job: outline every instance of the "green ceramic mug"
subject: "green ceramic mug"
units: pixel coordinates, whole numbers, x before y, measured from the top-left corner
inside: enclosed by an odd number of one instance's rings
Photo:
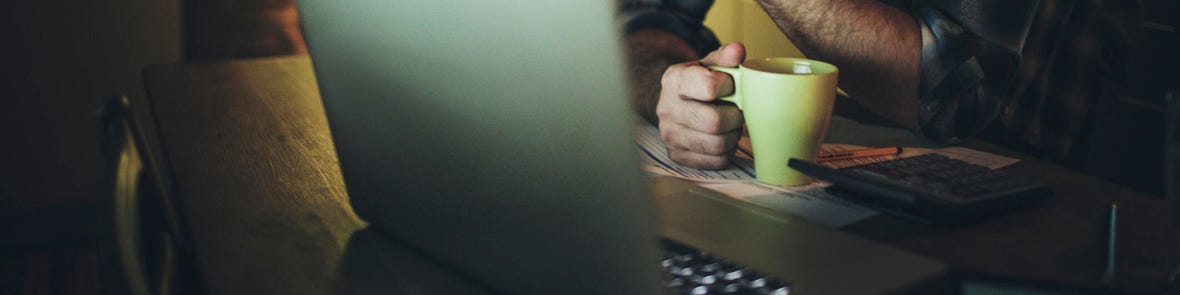
[[[720,99],[734,103],[742,110],[754,153],[755,173],[760,181],[774,185],[789,186],[804,184],[810,182],[811,178],[787,166],[789,159],[795,158],[815,161],[816,152],[823,139],[831,116],[837,86],[838,70],[834,65],[818,61],[798,58],[775,57],[747,60],[736,68],[710,67],[711,69],[728,73],[734,80],[734,94]]]

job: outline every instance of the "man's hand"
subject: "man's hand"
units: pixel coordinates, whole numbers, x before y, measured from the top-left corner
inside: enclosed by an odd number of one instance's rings
[[[710,70],[707,66],[737,67],[745,58],[745,47],[740,43],[731,43],[723,46],[699,61],[686,62],[670,66],[664,73],[661,79],[661,89],[656,109],[661,137],[673,161],[683,165],[706,169],[722,169],[728,165],[728,160],[733,154],[742,133],[743,118],[740,110],[732,104],[717,99],[732,94],[734,89],[732,77],[722,72]]]

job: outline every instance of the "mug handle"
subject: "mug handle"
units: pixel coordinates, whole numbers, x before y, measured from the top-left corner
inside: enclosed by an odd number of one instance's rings
[[[724,72],[731,76],[734,84],[734,89],[732,94],[728,96],[721,97],[718,99],[731,102],[735,104],[739,109],[744,110],[743,105],[743,100],[740,95],[740,89],[742,88],[737,86],[740,85],[740,71],[738,67],[731,68],[716,66],[709,66],[708,68],[712,70]]]

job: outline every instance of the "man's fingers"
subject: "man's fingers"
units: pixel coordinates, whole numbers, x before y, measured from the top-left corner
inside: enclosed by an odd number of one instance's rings
[[[745,59],[745,47],[739,43],[731,43],[715,51],[700,61],[677,64],[670,67],[665,71],[661,81],[662,88],[656,110],[660,120],[660,128],[661,136],[672,160],[682,165],[707,169],[721,169],[727,167],[741,134],[742,114],[735,105],[717,101],[718,98],[732,94],[734,89],[732,77],[723,72],[710,70],[707,66],[735,67]]]
[[[735,42],[733,43],[725,44],[717,50],[708,54],[705,58],[701,59],[701,63],[707,66],[737,67],[742,62],[745,60],[746,51],[744,45],[741,43]]]
[[[719,132],[713,134],[741,132],[741,128],[744,124],[744,116],[741,110],[736,105],[729,103],[722,104],[716,104],[712,107],[721,118],[717,131]]]
[[[729,166],[728,157],[722,156],[700,154],[685,150],[674,150],[669,147],[669,157],[678,164],[699,169],[718,170],[726,168]]]
[[[734,152],[741,135],[741,129],[718,135],[701,133],[682,125],[671,123],[661,123],[660,130],[661,137],[670,155],[683,154],[686,158],[688,154],[696,154],[689,158],[696,159],[689,162],[690,164],[677,160],[678,163],[698,167],[702,158],[719,157],[724,160],[729,158]]]
[[[670,103],[659,106],[664,108],[660,114],[661,121],[673,123],[682,125],[689,129],[706,134],[717,135],[731,132],[740,128],[744,123],[741,111],[731,104],[697,102],[690,100],[681,100],[674,104]]]
[[[685,98],[702,101],[713,101],[720,97],[727,96],[733,93],[734,89],[732,77],[724,72],[714,71],[696,62],[691,62],[674,65],[665,72],[661,85],[665,87],[664,91],[669,91]]]

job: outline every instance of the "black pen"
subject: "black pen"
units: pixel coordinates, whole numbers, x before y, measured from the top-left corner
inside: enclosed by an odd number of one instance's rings
[[[1116,242],[1117,210],[1117,203],[1112,202],[1109,211],[1109,215],[1107,241],[1106,268],[1102,280],[1107,283],[1111,283],[1113,279],[1116,261],[1115,256]]]

